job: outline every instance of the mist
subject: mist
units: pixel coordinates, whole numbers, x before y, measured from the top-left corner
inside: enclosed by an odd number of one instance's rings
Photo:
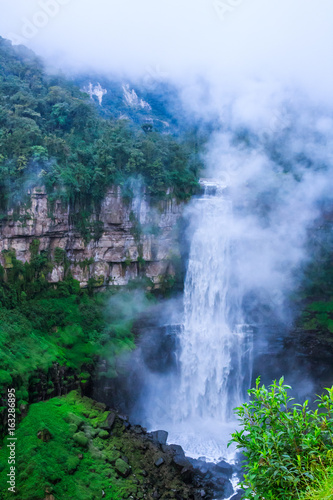
[[[189,79],[204,75],[207,79],[234,88],[246,79],[264,78],[299,87],[321,99],[327,99],[332,95],[333,73],[330,61],[333,45],[332,23],[333,5],[329,0],[322,0],[316,3],[311,0],[277,0],[269,2],[262,0],[191,0],[155,2],[151,0],[121,2],[98,0],[93,4],[87,0],[14,0],[2,6],[0,33],[15,43],[21,43],[33,49],[44,58],[49,66],[67,71],[93,71],[159,79],[168,79],[185,84]]]
[[[332,54],[333,48],[333,3],[329,0],[274,0],[181,0],[128,2],[73,0],[14,0],[3,8],[4,15],[0,21],[0,34],[14,43],[27,45],[43,58],[49,71],[62,71],[66,74],[102,74],[124,82],[128,79],[140,82],[169,82],[177,87],[188,120],[215,126],[203,154],[205,169],[203,177],[219,187],[232,206],[231,212],[224,218],[198,216],[197,198],[190,202],[185,214],[189,222],[187,236],[190,245],[194,241],[221,265],[220,247],[227,255],[230,246],[230,258],[214,275],[214,266],[210,267],[204,284],[209,297],[212,284],[208,278],[220,279],[225,290],[223,309],[214,327],[211,314],[201,322],[210,326],[215,336],[204,340],[216,352],[206,359],[206,371],[201,371],[201,385],[193,398],[195,402],[188,412],[193,420],[197,402],[205,406],[205,428],[208,420],[228,422],[222,403],[211,403],[212,390],[221,382],[212,370],[214,354],[224,352],[224,358],[218,368],[225,379],[234,370],[232,366],[238,346],[231,338],[239,325],[259,323],[291,325],[295,316],[289,305],[289,297],[298,287],[302,268],[311,258],[307,250],[310,229],[320,217],[322,202],[332,202],[333,161],[333,113],[332,104],[333,78]],[[183,360],[162,374],[150,369],[144,357],[145,341],[144,336],[135,355],[135,368],[144,380],[144,387],[132,414],[152,426],[180,421],[182,398],[177,399],[180,387],[185,395],[190,392],[181,382]],[[167,321],[194,325],[195,319],[186,320],[186,314],[195,314],[192,309],[178,313],[176,319],[172,318],[173,303],[166,307],[159,327],[167,327]],[[187,380],[195,380],[203,351],[199,340],[194,346],[201,348],[197,353],[188,352]],[[250,370],[241,371],[242,360],[238,360],[239,370],[236,375],[244,378],[248,388],[251,382]],[[224,406],[242,401],[243,386],[237,395],[223,401]],[[268,341],[269,330],[262,329],[261,350]],[[219,387],[216,397],[223,391],[230,392],[230,381]],[[216,281],[213,293],[213,311],[220,284]],[[220,324],[228,334],[220,341]],[[179,332],[180,343],[189,338],[185,327],[185,337]],[[122,362],[128,367],[134,360],[126,357]],[[203,253],[201,273],[207,272]],[[203,242],[197,236],[199,231],[205,234]]]

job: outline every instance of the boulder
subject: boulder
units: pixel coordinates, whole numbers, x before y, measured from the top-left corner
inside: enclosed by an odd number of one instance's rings
[[[231,465],[227,462],[223,460],[221,461],[215,465],[214,470],[218,472],[223,474],[226,478],[230,478],[231,477],[233,473],[233,469]]]
[[[83,447],[87,447],[89,442],[87,437],[85,436],[84,432],[81,431],[76,433],[73,436],[74,441],[80,446]]]
[[[193,470],[192,464],[190,462],[184,455],[180,454],[177,454],[173,456],[173,459],[172,459],[175,464],[181,468],[190,468]]]
[[[119,451],[114,449],[112,450],[108,450],[103,452],[103,457],[110,463],[115,464],[118,459],[121,458],[121,455]]]
[[[164,459],[161,457],[157,459],[154,463],[156,467],[160,467],[164,462]]]
[[[159,430],[149,433],[149,438],[155,443],[161,445],[166,445],[167,440],[168,436],[168,432],[167,432],[163,430]]]
[[[79,428],[85,424],[84,420],[80,417],[73,413],[68,413],[64,418],[65,421],[70,424],[74,424]]]
[[[116,416],[116,413],[111,411],[108,415],[106,419],[100,426],[102,429],[107,430],[111,430],[114,424]]]
[[[233,493],[234,491],[231,483],[228,479],[220,478],[215,479],[214,477],[214,481],[213,488],[216,492],[222,492],[225,498],[229,498]]]
[[[174,454],[177,455],[181,455],[185,456],[185,453],[183,449],[180,445],[174,444],[169,444],[165,449],[165,451],[170,451]]]
[[[101,430],[98,435],[99,438],[103,439],[107,439],[109,436],[109,432],[108,434],[107,430]]]
[[[44,442],[48,442],[52,439],[52,435],[48,429],[44,429],[37,432],[37,438],[42,440]]]
[[[116,470],[119,474],[120,475],[125,478],[129,475],[131,471],[131,467],[123,460],[120,458],[116,460],[115,464],[115,468]]]

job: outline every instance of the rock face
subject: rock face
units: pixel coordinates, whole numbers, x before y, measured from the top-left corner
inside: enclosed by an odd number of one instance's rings
[[[70,269],[74,278],[78,280],[83,288],[90,278],[95,278],[100,286],[109,284],[126,285],[131,278],[137,277],[140,271],[157,285],[161,282],[162,276],[175,273],[170,262],[170,255],[177,253],[177,222],[182,214],[183,206],[174,200],[162,201],[153,208],[145,194],[137,197],[127,204],[123,199],[119,187],[113,187],[107,193],[101,204],[101,210],[98,217],[94,213],[90,220],[91,224],[97,221],[100,227],[100,237],[97,241],[91,240],[87,243],[80,233],[71,223],[71,214],[68,208],[63,207],[60,201],[56,201],[51,214],[48,205],[48,198],[45,190],[38,188],[34,189],[31,195],[31,207],[15,218],[12,213],[0,221],[0,262],[6,268],[6,262],[2,251],[14,249],[19,260],[25,262],[30,260],[30,245],[37,238],[40,242],[39,251],[49,250],[53,257],[56,247],[64,250],[70,262]],[[62,280],[64,276],[64,266],[55,264],[46,279],[55,283]]]

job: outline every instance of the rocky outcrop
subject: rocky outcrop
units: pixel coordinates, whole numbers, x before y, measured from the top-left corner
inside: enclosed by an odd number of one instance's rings
[[[152,207],[146,195],[138,196],[128,203],[124,202],[119,187],[113,187],[107,193],[101,204],[100,213],[91,215],[90,224],[98,223],[100,238],[87,242],[72,223],[70,210],[57,201],[50,212],[46,192],[42,189],[34,189],[31,195],[31,206],[17,217],[12,213],[0,221],[0,262],[5,267],[9,265],[1,251],[13,249],[18,259],[25,262],[30,260],[30,245],[36,239],[40,240],[39,251],[48,250],[54,257],[55,250],[59,248],[65,251],[73,277],[79,281],[82,287],[86,286],[89,278],[95,278],[100,286],[109,284],[124,285],[132,278],[137,277],[140,271],[158,286],[163,276],[174,272],[170,259],[171,254],[177,254],[177,222],[181,216],[183,207],[173,199],[159,202],[157,206]],[[55,283],[64,279],[64,265],[55,263],[47,278],[51,282]]]

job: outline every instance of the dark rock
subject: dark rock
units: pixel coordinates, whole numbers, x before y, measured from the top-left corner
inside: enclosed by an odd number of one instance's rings
[[[156,467],[160,467],[164,462],[164,459],[161,457],[155,461],[155,465]]]
[[[229,478],[231,477],[233,473],[233,469],[231,465],[225,461],[223,460],[221,461],[215,465],[214,470],[223,474],[225,477]]]
[[[185,452],[184,451],[180,445],[172,444],[171,444],[167,446],[167,449],[172,452],[172,453],[177,455],[181,455],[185,456]]]
[[[159,430],[149,433],[149,438],[152,439],[153,442],[160,445],[166,445],[167,440],[168,436],[168,432],[167,432],[163,430]]]
[[[222,478],[218,478],[218,479],[214,481],[214,485],[213,488],[218,492],[223,492],[224,497],[230,497],[233,493],[234,491],[231,483],[229,480]]]
[[[52,435],[49,430],[45,429],[38,431],[37,436],[37,438],[42,440],[44,442],[48,442],[52,439]]]
[[[190,458],[188,459],[194,468],[196,472],[197,472],[202,476],[206,475],[208,472],[213,470],[215,466],[216,465],[210,462],[206,462],[199,459],[194,459]]]
[[[189,483],[193,482],[192,481],[193,475],[193,470],[192,466],[188,467],[184,467],[181,471],[181,476],[184,482]]]
[[[188,468],[192,468],[190,469],[193,470],[192,464],[190,462],[185,456],[180,454],[176,454],[173,458],[173,462],[178,466],[182,468],[184,467]]]
[[[20,406],[21,418],[24,418],[27,414],[28,409],[28,405],[24,404],[21,404]]]
[[[144,433],[144,432],[142,427],[138,425],[136,425],[132,427],[132,430],[134,433],[139,435]]]
[[[141,474],[143,477],[147,477],[148,475],[147,471],[143,470],[142,469]]]

